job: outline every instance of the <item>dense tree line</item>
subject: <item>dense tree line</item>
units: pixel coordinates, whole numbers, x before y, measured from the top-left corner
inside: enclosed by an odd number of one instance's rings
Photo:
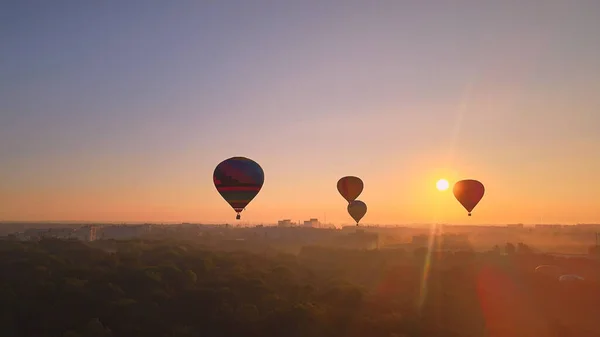
[[[502,255],[496,249],[486,253],[385,250],[377,251],[342,250],[319,247],[304,247],[298,256],[274,252],[264,253],[214,251],[195,243],[180,241],[132,241],[116,242],[116,252],[103,250],[99,246],[76,241],[44,240],[38,242],[0,242],[0,336],[65,337],[152,336],[169,337],[198,336],[316,336],[346,337],[361,336],[447,336],[547,336],[600,336],[596,322],[600,314],[599,266],[596,261],[580,259],[561,260],[532,253],[522,247],[509,255]],[[566,284],[533,272],[535,266],[544,263],[554,263],[586,277],[584,282]]]

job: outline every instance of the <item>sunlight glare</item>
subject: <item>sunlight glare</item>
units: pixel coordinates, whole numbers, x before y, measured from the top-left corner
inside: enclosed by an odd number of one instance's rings
[[[439,191],[444,191],[448,189],[449,187],[449,182],[445,179],[441,179],[437,181],[436,186]]]

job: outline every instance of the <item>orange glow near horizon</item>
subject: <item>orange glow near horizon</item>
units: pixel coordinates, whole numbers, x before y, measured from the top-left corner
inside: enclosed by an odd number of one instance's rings
[[[359,198],[368,204],[369,209],[364,224],[455,223],[460,224],[547,223],[564,223],[591,222],[598,213],[591,199],[589,203],[579,203],[563,199],[553,194],[541,195],[546,189],[519,191],[520,195],[515,195],[514,186],[504,177],[491,173],[476,176],[486,185],[486,194],[470,218],[451,193],[443,193],[431,188],[431,181],[442,174],[452,182],[471,175],[455,175],[452,170],[427,170],[417,166],[404,168],[407,174],[393,174],[393,167],[378,174],[364,172],[359,175],[365,182],[365,189]],[[124,186],[120,189],[116,186],[97,186],[94,193],[73,187],[66,186],[61,189],[41,191],[34,189],[11,193],[10,198],[3,196],[2,220],[44,221],[49,220],[125,222],[203,222],[207,223],[220,222],[236,223],[235,213],[219,195],[209,179],[204,179],[203,184],[191,185],[181,178],[174,177],[169,184],[149,185],[143,189]],[[328,179],[321,179],[314,176],[314,183],[302,184],[290,183],[284,174],[271,173],[265,165],[267,179],[263,189],[242,214],[241,223],[273,223],[282,218],[289,218],[295,221],[316,217],[338,225],[353,223],[347,212],[346,204],[336,190],[336,182],[340,174],[330,174]],[[565,182],[554,185],[556,191],[568,191]],[[579,209],[577,214],[565,215],[565,209]],[[210,176],[210,167],[203,172]]]

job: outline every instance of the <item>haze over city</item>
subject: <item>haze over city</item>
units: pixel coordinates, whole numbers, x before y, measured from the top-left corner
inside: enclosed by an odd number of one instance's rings
[[[600,0],[280,0],[198,0],[4,1],[0,8],[0,337],[483,337],[600,337],[600,85]]]
[[[375,1],[225,1],[213,2],[107,1],[9,2],[0,10],[0,159],[0,220],[23,221],[61,220],[119,222],[234,222],[235,214],[217,192],[211,178],[216,164],[238,154],[258,161],[265,171],[264,187],[243,213],[242,222],[274,223],[279,219],[327,218],[330,223],[353,223],[334,184],[344,175],[357,175],[366,183],[361,198],[370,209],[362,221],[369,224],[442,223],[469,224],[544,223],[600,223],[599,135],[600,117],[600,43],[600,2],[594,1]],[[469,177],[484,182],[487,193],[470,218],[449,191],[439,192],[435,183],[443,178],[452,183]]]

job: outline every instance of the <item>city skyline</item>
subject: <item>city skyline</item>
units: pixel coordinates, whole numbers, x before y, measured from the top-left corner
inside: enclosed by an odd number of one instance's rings
[[[600,46],[595,42],[600,34],[600,1],[515,1],[397,2],[313,1],[270,3],[264,1],[172,4],[131,0],[126,2],[85,3],[73,1],[31,4],[9,3],[0,22],[0,40],[4,45],[0,71],[0,220],[23,221],[199,222],[235,224],[235,213],[216,191],[211,178],[216,164],[231,156],[245,156],[261,164],[266,177],[262,190],[242,214],[242,222],[273,223],[282,218],[306,219],[326,213],[329,223],[353,223],[335,186],[341,176],[356,175],[366,183],[360,198],[369,208],[361,222],[385,224],[420,223],[495,224],[518,223],[600,223],[599,176],[600,112]],[[449,191],[437,191],[437,180],[446,179],[452,184],[461,179],[478,179],[486,185],[486,194],[470,218]]]

